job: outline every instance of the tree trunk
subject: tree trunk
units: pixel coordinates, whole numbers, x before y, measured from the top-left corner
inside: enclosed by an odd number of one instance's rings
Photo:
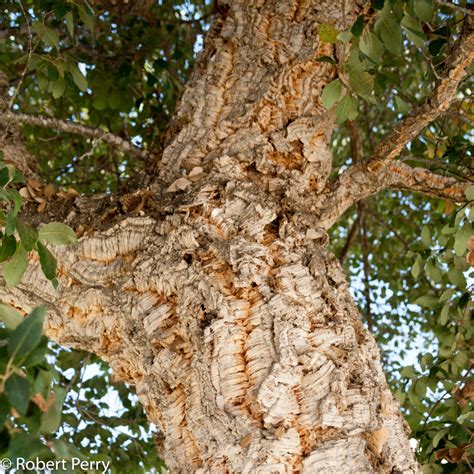
[[[61,343],[93,351],[109,361],[117,377],[134,384],[151,421],[157,424],[163,435],[161,453],[172,472],[249,473],[418,472],[404,422],[386,384],[374,339],[361,323],[339,263],[327,249],[326,223],[320,220],[332,159],[329,144],[334,119],[321,106],[320,95],[325,85],[335,77],[335,66],[315,60],[323,55],[345,54],[317,38],[320,24],[329,23],[340,29],[348,28],[364,6],[353,0],[312,1],[308,0],[237,0],[219,2],[221,13],[208,36],[204,50],[169,131],[168,145],[159,168],[159,178],[149,191],[159,202],[147,217],[129,218],[105,231],[83,238],[74,250],[66,249],[59,255],[60,287],[54,291],[34,262],[18,288],[0,290],[3,299],[25,310],[43,301],[50,307],[46,333]]]

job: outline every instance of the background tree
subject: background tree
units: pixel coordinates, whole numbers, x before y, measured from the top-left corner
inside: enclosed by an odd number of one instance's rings
[[[151,420],[165,433],[164,451],[172,469],[225,465],[240,471],[245,455],[255,464],[330,470],[333,457],[340,468],[342,453],[352,453],[351,466],[416,469],[405,448],[390,441],[382,380],[360,381],[369,376],[347,354],[376,354],[353,315],[342,322],[337,315],[354,313],[345,297],[344,279],[324,247],[330,231],[329,245],[344,264],[364,322],[381,347],[384,369],[418,442],[417,455],[428,472],[465,472],[472,440],[472,364],[471,281],[466,273],[473,262],[472,225],[472,107],[467,69],[473,57],[472,9],[464,2],[399,1],[366,3],[268,2],[262,4],[187,2],[11,2],[1,8],[0,55],[2,103],[1,145],[5,161],[24,173],[25,182],[6,165],[1,172],[5,210],[1,252],[6,283],[21,283],[1,290],[3,300],[25,313],[42,301],[49,306],[45,333],[62,344],[91,351],[110,361],[117,378],[134,384]],[[86,356],[96,366],[91,378],[81,365],[85,354],[50,346],[55,358],[45,361],[46,339],[36,339],[15,359],[15,337],[42,321],[39,309],[21,324],[17,314],[3,306],[2,359],[2,450],[10,456],[67,457],[82,453],[109,456],[117,467],[131,471],[160,466],[140,407],[124,385],[117,384],[119,416],[105,418],[108,371],[97,356]],[[210,363],[214,390],[226,396],[205,416],[239,420],[225,447],[204,449],[191,405],[198,390],[187,380],[196,368],[196,354],[215,356],[224,366]],[[307,361],[297,335],[308,325],[321,342],[312,341],[313,358],[319,353],[337,368],[326,393],[324,376]],[[52,221],[67,222],[82,240],[75,248],[49,245],[69,241],[65,228],[49,241],[41,224]],[[370,397],[381,405],[350,427],[340,405],[363,413]],[[333,325],[359,331],[359,341],[331,342]],[[299,312],[317,311],[324,317],[292,322],[288,348],[283,341],[284,327]],[[288,369],[294,350],[307,378],[296,382],[282,381],[290,372],[298,379],[298,368]],[[45,275],[55,283],[56,273],[48,248],[58,257],[57,290],[38,274],[38,256]],[[268,306],[271,295],[297,299],[302,308],[286,301],[282,308]],[[184,95],[183,90],[210,23],[211,31]],[[326,410],[339,405],[331,420],[316,416],[323,403]],[[210,285],[186,294],[197,275]],[[265,303],[276,329],[255,308]],[[304,285],[323,296],[324,302],[311,300]],[[192,298],[194,323],[182,313]],[[159,261],[143,250],[156,244]],[[176,100],[181,96],[181,105],[170,123]],[[269,388],[280,395],[269,402]]]

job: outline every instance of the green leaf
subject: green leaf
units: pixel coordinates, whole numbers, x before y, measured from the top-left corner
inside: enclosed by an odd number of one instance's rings
[[[468,201],[474,201],[474,185],[470,185],[465,191],[465,194]]]
[[[94,23],[93,16],[88,13],[82,6],[78,6],[78,11],[80,18],[88,30],[89,29],[92,33],[94,30]]]
[[[12,330],[16,328],[24,319],[22,315],[17,311],[10,306],[2,303],[0,303],[0,318],[5,325],[5,327]]]
[[[430,55],[434,57],[439,55],[441,53],[443,46],[447,45],[447,40],[444,38],[439,38],[430,42],[428,46],[428,50],[430,54]]]
[[[439,299],[440,303],[442,303],[450,300],[454,293],[454,290],[450,288],[448,289],[446,289],[441,295]]]
[[[47,362],[45,358],[47,353],[50,351],[47,345],[47,338],[43,337],[41,342],[39,346],[32,351],[24,361],[22,361],[22,366],[26,368],[36,366],[40,364],[44,365]],[[46,343],[43,342],[46,340]]]
[[[321,98],[322,103],[326,109],[330,109],[335,103],[337,103],[340,97],[342,89],[342,85],[340,79],[335,79],[327,85],[324,89],[322,93]]]
[[[37,242],[37,248],[39,257],[42,270],[47,279],[52,280],[56,277],[56,268],[57,264],[54,256],[49,250],[49,249],[40,242]]]
[[[360,59],[360,48],[353,46],[351,49],[349,56],[344,66],[346,70],[350,73],[355,72],[361,73],[365,71],[366,67]]]
[[[374,26],[374,31],[380,38],[388,50],[395,55],[401,54],[402,38],[401,27],[394,15],[390,10],[389,4],[386,4]]]
[[[357,19],[353,25],[351,29],[351,33],[358,39],[361,35],[363,31],[364,27],[364,15],[360,15]]]
[[[362,72],[354,70],[349,73],[349,82],[351,87],[354,92],[362,96],[366,96],[370,94],[373,88],[374,82],[372,75],[367,72],[363,71]]]
[[[69,33],[72,38],[74,37],[74,16],[72,11],[69,11],[65,16],[66,25]]]
[[[8,343],[8,353],[13,357],[16,362],[23,360],[37,347],[41,340],[43,323],[46,310],[43,305],[32,310],[30,313],[22,322],[11,334]]]
[[[400,377],[405,378],[411,378],[416,377],[416,373],[413,367],[414,366],[407,366],[403,368],[400,373]]]
[[[410,109],[410,105],[406,102],[399,96],[395,96],[395,104],[398,112],[404,114],[408,113]]]
[[[2,243],[0,247],[0,262],[4,262],[14,254],[16,250],[16,245],[17,245],[15,237],[11,235],[4,235],[2,239]]]
[[[363,35],[359,45],[360,51],[376,63],[380,63],[382,59],[382,55],[384,50],[384,46],[373,32],[368,31]]]
[[[426,273],[428,277],[436,283],[441,283],[442,281],[442,275],[441,271],[435,263],[431,260],[430,260],[427,265],[426,269]]]
[[[348,43],[352,40],[353,36],[351,32],[347,31],[342,31],[344,32],[339,33],[337,37],[338,40],[344,43]]]
[[[339,35],[340,31],[336,29],[333,25],[325,23],[324,23],[320,25],[319,33],[319,37],[321,41],[328,43],[332,43],[332,44],[336,43],[338,35]]]
[[[347,93],[342,99],[337,106],[336,109],[337,120],[339,124],[342,124],[345,120],[350,119],[348,120],[353,120],[357,117],[358,113],[357,107],[359,102],[352,96]]]
[[[19,193],[16,189],[7,189],[7,194],[10,200],[14,203],[13,215],[15,218],[18,214],[21,208],[23,203],[23,199]]]
[[[406,14],[405,15],[402,20],[401,24],[405,31],[407,38],[415,44],[415,46],[420,48],[424,45],[425,37],[421,24],[418,20]]]
[[[448,433],[449,429],[449,427],[446,427],[437,432],[433,438],[432,444],[435,449],[438,445],[441,439]]]
[[[0,186],[4,186],[8,183],[10,182],[10,174],[8,168],[4,167],[0,169]]]
[[[41,393],[45,395],[49,393],[53,379],[53,373],[48,370],[44,370],[40,368],[37,375],[33,385],[33,389],[34,393]]]
[[[5,393],[10,403],[21,415],[25,415],[28,407],[30,395],[30,387],[28,382],[25,377],[23,377],[15,373],[10,376],[5,383]]]
[[[455,238],[454,249],[457,256],[463,256],[467,248],[467,243],[472,233],[471,229],[465,225],[456,233]]]
[[[414,278],[417,279],[421,272],[423,264],[423,258],[420,256],[422,255],[418,255],[412,267],[411,272]]]
[[[38,233],[36,229],[32,226],[28,224],[22,223],[19,219],[15,219],[15,226],[20,238],[23,247],[27,252],[32,251],[38,239]]]
[[[73,229],[66,225],[62,223],[56,222],[52,222],[42,227],[39,231],[39,239],[40,239],[59,245],[66,245],[73,244],[77,242],[77,237]]]
[[[87,91],[88,84],[87,79],[76,65],[70,67],[70,71],[74,81],[77,87],[83,92]]]
[[[438,298],[434,296],[430,295],[423,295],[415,300],[415,304],[417,304],[423,307],[431,308],[431,309],[435,308],[439,305]]]
[[[15,214],[13,209],[10,209],[7,214],[6,217],[5,235],[10,236],[15,232]]]
[[[448,280],[454,285],[461,289],[467,288],[466,287],[467,283],[465,278],[462,272],[454,268],[450,268],[448,272]]]
[[[317,62],[324,62],[329,63],[335,65],[336,65],[336,63],[332,57],[328,56],[321,56],[316,59]]]
[[[441,311],[439,319],[439,323],[443,326],[447,324],[449,315],[449,311],[450,307],[449,303],[448,303],[444,305]]]
[[[114,89],[110,90],[107,99],[107,103],[110,108],[114,110],[118,109],[120,105],[122,98],[122,92],[118,89]]]
[[[433,16],[434,10],[434,0],[415,0],[413,3],[414,13],[421,21],[425,22],[429,22]]]
[[[423,226],[421,234],[421,239],[424,246],[428,248],[430,247],[432,243],[431,236],[429,228],[425,225],[426,226]]]
[[[52,94],[54,99],[58,99],[59,98],[64,94],[66,87],[66,83],[64,79],[65,78],[60,78],[54,82],[50,82],[50,91]]]
[[[458,423],[462,424],[466,421],[471,422],[474,418],[474,411],[469,411],[459,416],[458,421]]]
[[[50,86],[49,79],[44,75],[40,73],[38,73],[37,77],[38,83],[40,90],[44,92],[48,91]]]
[[[58,33],[54,30],[45,25],[39,21],[36,21],[31,24],[32,29],[37,33],[40,38],[46,45],[57,48],[59,44],[59,37]]]
[[[28,265],[28,260],[27,253],[22,245],[17,245],[16,251],[12,258],[5,263],[3,267],[3,275],[6,282],[8,286],[14,286],[19,283]]]
[[[41,37],[42,40],[48,45],[53,47],[58,48],[59,44],[59,37],[58,33],[54,30],[44,25],[43,28],[43,33]]]
[[[66,396],[66,391],[58,385],[55,389],[55,397],[54,401],[46,412],[42,414],[41,418],[40,431],[44,433],[52,433],[56,431],[59,427],[61,421],[62,409],[63,403]]]
[[[15,433],[9,447],[9,457],[13,459],[21,458],[28,459],[33,459],[36,457],[45,457],[51,454],[46,446],[43,445],[38,436],[22,432],[18,433]]]
[[[415,383],[414,390],[415,388],[415,392],[420,398],[424,398],[426,394],[427,384],[427,378],[425,377],[420,377]]]

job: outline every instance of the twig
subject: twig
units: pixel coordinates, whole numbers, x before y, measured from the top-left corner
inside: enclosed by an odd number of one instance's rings
[[[448,0],[437,0],[438,3],[445,5],[452,8],[460,11],[469,15],[474,15],[474,10],[464,6],[456,4]]]
[[[360,222],[360,214],[358,213],[356,218],[353,223],[348,233],[348,235],[345,243],[340,253],[339,258],[341,265],[344,263],[347,256],[349,250],[357,234],[357,232]]]
[[[367,202],[359,202],[358,207],[361,218],[360,232],[361,236],[362,255],[364,279],[364,295],[366,302],[366,315],[368,328],[371,333],[373,332],[373,321],[371,309],[370,280],[370,264],[368,258],[369,248],[368,250],[367,228],[366,224],[367,224],[365,212],[367,204]]]
[[[20,0],[19,4],[25,19],[27,25],[28,39],[28,57],[25,66],[21,75],[20,80],[10,100],[8,105],[8,109],[12,109],[14,101],[21,87],[30,62],[33,51],[32,44],[32,35],[29,18],[24,8],[22,1]]]
[[[53,118],[40,116],[9,112],[0,112],[0,120],[21,124],[26,124],[45,128],[49,128],[83,136],[95,140],[100,140],[112,146],[132,155],[145,160],[149,154],[144,150],[139,148],[130,142],[125,140],[120,137],[100,129],[92,128],[82,124],[73,122],[65,121]]]

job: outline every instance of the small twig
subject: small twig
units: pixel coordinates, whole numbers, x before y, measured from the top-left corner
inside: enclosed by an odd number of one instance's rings
[[[340,253],[339,258],[341,265],[344,264],[346,258],[349,250],[357,234],[357,232],[360,222],[360,216],[358,213],[357,216],[352,225],[348,233],[348,235],[345,243]]]
[[[368,258],[369,248],[368,250],[367,228],[366,224],[367,224],[365,212],[367,206],[367,202],[359,202],[358,206],[359,214],[361,218],[360,232],[361,236],[362,255],[364,279],[364,295],[366,303],[366,315],[368,328],[371,333],[373,332],[373,321],[371,309],[370,280],[370,264]]]
[[[14,101],[21,87],[27,71],[31,58],[33,52],[32,43],[32,35],[29,18],[24,8],[22,1],[20,0],[19,4],[25,19],[27,25],[28,39],[28,57],[25,66],[21,75],[20,80],[10,100],[8,105],[8,109],[12,109]]]
[[[448,0],[437,0],[438,3],[445,5],[449,7],[460,11],[469,15],[474,15],[474,10],[469,8],[470,7],[465,7],[461,5],[456,4]]]
[[[120,137],[96,128],[92,128],[82,124],[73,122],[65,121],[53,118],[40,116],[9,112],[0,112],[0,120],[21,124],[25,124],[58,130],[65,132],[79,135],[96,140],[100,140],[112,146],[132,155],[145,160],[149,154],[144,150],[139,148],[130,142],[125,140]]]

